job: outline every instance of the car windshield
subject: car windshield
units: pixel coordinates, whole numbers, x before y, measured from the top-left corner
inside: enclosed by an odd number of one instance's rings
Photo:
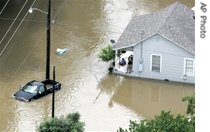
[[[34,94],[35,93],[37,93],[37,87],[39,86],[33,85],[27,85],[23,87],[22,90],[26,92]]]

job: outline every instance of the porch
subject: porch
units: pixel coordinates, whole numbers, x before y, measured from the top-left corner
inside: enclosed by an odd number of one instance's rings
[[[132,75],[132,71],[131,73],[127,73],[128,63],[128,57],[131,55],[133,55],[133,51],[125,51],[127,52],[123,53],[118,57],[116,56],[115,60],[115,64],[114,71],[115,73],[125,75],[123,74],[127,74],[130,75],[128,74]],[[120,61],[124,58],[126,62],[126,64],[122,66],[121,64],[120,66]]]

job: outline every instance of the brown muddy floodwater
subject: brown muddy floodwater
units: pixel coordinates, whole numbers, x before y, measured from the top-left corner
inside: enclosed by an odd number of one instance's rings
[[[52,7],[54,24],[52,26],[51,66],[56,65],[56,79],[62,83],[62,89],[56,93],[55,112],[55,116],[59,116],[78,111],[81,115],[81,120],[85,122],[85,131],[115,131],[120,127],[127,128],[130,119],[152,118],[162,110],[170,110],[175,114],[180,113],[184,114],[186,110],[186,103],[182,103],[182,97],[193,94],[195,90],[193,85],[178,83],[150,80],[131,78],[109,74],[106,69],[106,64],[99,60],[97,56],[101,48],[110,43],[110,39],[117,40],[132,17],[136,15],[140,15],[156,11],[176,1],[174,0],[81,0],[52,0]],[[0,132],[30,132],[35,131],[37,125],[44,119],[51,116],[51,95],[42,98],[28,103],[18,101],[13,98],[13,94],[23,85],[30,80],[41,80],[45,79],[45,63],[46,23],[46,16],[37,11],[30,15],[25,12],[26,16],[19,29],[9,43],[5,51],[0,57]],[[10,17],[3,12],[0,16],[1,29],[0,40],[9,27],[16,15]],[[47,6],[47,2],[42,0],[30,0],[35,2],[33,6],[45,10]],[[1,51],[8,41],[15,29],[12,28],[8,34],[7,39],[1,42],[0,47]],[[56,55],[56,48],[67,48],[70,50],[64,55]],[[180,0],[189,7],[193,7],[195,2],[192,0]]]

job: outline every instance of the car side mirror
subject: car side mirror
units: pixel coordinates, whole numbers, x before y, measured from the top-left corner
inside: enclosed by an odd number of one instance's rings
[[[21,90],[23,88],[22,84],[19,89]]]

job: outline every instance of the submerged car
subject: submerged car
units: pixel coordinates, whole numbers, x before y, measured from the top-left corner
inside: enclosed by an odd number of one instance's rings
[[[53,92],[53,87],[55,91],[60,90],[61,86],[61,83],[60,83],[56,81],[52,80],[48,79],[50,80],[45,80],[41,82],[34,80],[29,82],[18,91],[14,94],[14,97],[19,100],[24,101],[31,101],[37,99],[46,95]]]

